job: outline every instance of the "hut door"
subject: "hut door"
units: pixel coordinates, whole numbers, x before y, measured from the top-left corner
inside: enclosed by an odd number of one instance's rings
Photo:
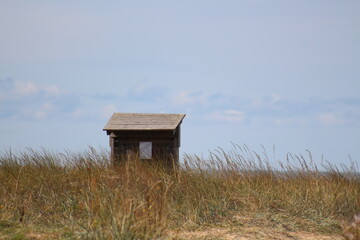
[[[139,155],[140,159],[152,159],[152,142],[140,142],[139,145]]]

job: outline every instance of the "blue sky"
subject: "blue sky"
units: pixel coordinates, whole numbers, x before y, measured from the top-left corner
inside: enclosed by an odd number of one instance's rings
[[[322,157],[333,163],[348,162],[348,154],[355,161],[360,161],[360,1],[302,1],[254,0],[147,1],[13,1],[0,1],[0,150],[46,147],[51,150],[83,150],[89,145],[97,147],[108,147],[108,139],[102,129],[113,112],[187,113],[183,123],[181,152],[204,154],[217,147],[229,148],[232,142],[248,145],[251,149],[259,150],[263,144],[271,152],[275,144],[277,159],[284,159],[287,152],[306,154],[306,150],[311,150],[316,161]]]

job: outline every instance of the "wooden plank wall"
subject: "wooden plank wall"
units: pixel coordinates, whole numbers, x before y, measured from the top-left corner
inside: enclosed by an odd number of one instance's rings
[[[177,166],[179,161],[180,133],[180,126],[174,130],[166,131],[162,130],[152,131],[108,131],[108,135],[113,136],[113,141],[111,145],[112,161],[115,164],[116,161],[122,161],[127,159],[127,150],[131,150],[136,153],[139,149],[139,142],[153,142],[153,158],[155,159],[164,161],[167,165],[172,165],[173,160]]]

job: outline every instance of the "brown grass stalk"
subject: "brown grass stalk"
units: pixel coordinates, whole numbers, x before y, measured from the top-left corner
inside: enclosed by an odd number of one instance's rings
[[[142,162],[138,159],[112,167],[109,162],[109,154],[105,151],[97,151],[92,148],[83,153],[52,153],[44,150],[36,151],[29,149],[19,154],[7,153],[0,156],[0,235],[8,229],[24,229],[25,235],[28,228],[39,229],[39,232],[51,232],[52,238],[113,239],[156,239],[167,236],[170,230],[183,229],[190,230],[209,225],[218,225],[241,226],[243,222],[236,220],[240,216],[247,216],[253,220],[254,224],[258,221],[265,221],[269,224],[281,225],[286,229],[293,231],[299,230],[318,233],[341,234],[341,226],[355,213],[360,212],[360,180],[358,170],[353,164],[348,168],[343,165],[341,171],[333,165],[316,166],[310,155],[309,160],[302,156],[290,156],[285,162],[271,163],[266,153],[260,154],[251,151],[245,146],[235,146],[235,150],[227,151],[219,149],[210,154],[209,160],[186,154],[182,164],[178,170],[170,170],[161,166]]]

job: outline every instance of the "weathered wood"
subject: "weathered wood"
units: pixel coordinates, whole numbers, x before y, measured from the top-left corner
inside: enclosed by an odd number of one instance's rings
[[[135,158],[133,156],[139,156],[140,146],[139,148],[140,142],[151,142],[152,158],[161,161],[170,166],[177,165],[179,160],[180,134],[180,126],[185,114],[152,114],[118,113],[114,113],[104,128],[110,138],[111,154],[111,160],[114,164],[119,161],[124,161]]]
[[[104,128],[104,130],[174,130],[181,122],[185,116],[185,114],[154,114],[132,113],[114,113]]]
[[[115,155],[115,139],[114,137],[110,137],[110,142],[111,154],[110,152],[111,164],[114,165],[115,165],[116,156]]]
[[[114,136],[121,138],[130,138],[145,137],[149,137],[154,138],[154,136],[157,138],[168,137],[172,137],[176,136],[176,132],[175,135],[172,130],[156,130],[132,131],[126,131],[123,130],[119,131],[108,131],[108,136],[110,133],[113,137]]]

